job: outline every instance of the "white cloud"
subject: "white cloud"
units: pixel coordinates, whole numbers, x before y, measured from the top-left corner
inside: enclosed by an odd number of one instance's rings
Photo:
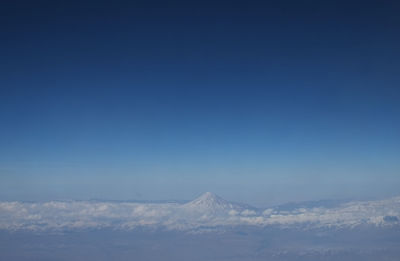
[[[334,226],[341,227],[345,226],[351,227],[363,224],[368,224],[378,226],[396,223],[396,218],[400,219],[400,197],[376,201],[356,201],[343,204],[335,208],[304,208],[281,212],[271,208],[263,210],[247,209],[238,210],[236,206],[223,208],[214,211],[216,205],[212,205],[213,211],[207,211],[207,209],[195,210],[184,205],[171,203],[161,204],[151,204],[111,202],[76,201],[67,201],[63,202],[55,201],[40,203],[12,202],[0,202],[0,229],[7,229],[14,230],[18,229],[41,230],[51,229],[55,230],[66,229],[97,228],[108,227],[118,229],[131,229],[141,226],[156,226],[168,229],[189,230],[204,226],[210,227],[219,226],[253,225],[258,226],[276,225],[281,226],[292,226],[306,224],[313,227]],[[384,217],[390,215],[392,222],[386,222]]]

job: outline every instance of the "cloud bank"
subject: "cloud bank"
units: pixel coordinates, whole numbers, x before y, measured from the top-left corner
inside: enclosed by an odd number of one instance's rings
[[[210,193],[206,193],[199,198],[185,204],[171,203],[146,203],[94,201],[55,201],[35,203],[29,202],[0,202],[0,230],[32,230],[36,231],[76,229],[100,229],[105,228],[129,230],[141,227],[160,228],[170,230],[194,230],[202,228],[211,228],[241,226],[270,226],[310,228],[327,227],[346,228],[364,225],[385,226],[399,224],[400,216],[400,196],[383,200],[371,201],[354,201],[341,204],[335,207],[324,207],[294,208],[290,210],[282,210],[278,208],[258,209],[249,206],[226,201]]]

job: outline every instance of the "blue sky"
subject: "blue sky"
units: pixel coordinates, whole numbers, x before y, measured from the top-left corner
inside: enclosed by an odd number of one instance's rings
[[[1,41],[0,118],[0,199],[37,200],[69,198],[144,199],[190,199],[205,191],[212,191],[226,198],[260,204],[299,200],[329,198],[363,198],[395,195],[400,182],[399,70],[400,66],[398,5],[366,1],[361,7],[355,2],[325,4],[311,1],[300,4],[284,2],[212,4],[208,2],[196,3],[145,3],[139,2],[92,5],[88,3],[53,3],[49,2],[9,4],[2,10],[1,31],[7,41]]]

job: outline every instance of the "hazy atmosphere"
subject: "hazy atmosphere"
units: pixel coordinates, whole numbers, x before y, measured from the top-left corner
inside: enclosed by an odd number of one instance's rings
[[[0,244],[0,260],[110,260],[246,260],[394,260],[400,257],[400,54],[400,4],[394,1],[46,1],[4,1],[0,9]],[[203,255],[202,248],[215,249]],[[185,252],[174,251],[185,246]]]
[[[37,1],[17,2],[10,1],[1,7],[1,40],[0,147],[0,197],[9,200],[90,199],[190,199],[206,191],[213,191],[233,200],[242,200],[257,204],[281,203],[285,201],[333,198],[363,198],[391,196],[397,193],[400,183],[399,166],[400,144],[399,33],[398,3],[388,1],[364,2],[275,1],[269,2],[185,2],[177,3],[139,1],[107,3]]]

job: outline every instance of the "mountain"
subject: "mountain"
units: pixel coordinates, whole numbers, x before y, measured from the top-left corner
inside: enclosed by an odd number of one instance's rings
[[[244,211],[247,209],[254,209],[253,207],[243,204],[238,203],[230,202],[210,192],[206,192],[199,197],[181,206],[188,211],[203,212],[219,213],[224,212],[229,213],[229,211],[234,211],[239,212]]]

